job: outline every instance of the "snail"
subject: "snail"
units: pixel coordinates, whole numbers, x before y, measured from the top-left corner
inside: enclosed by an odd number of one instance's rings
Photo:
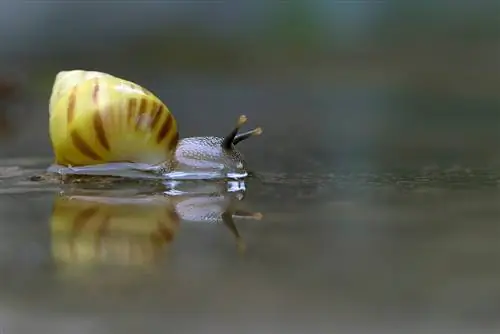
[[[49,127],[50,139],[56,162],[47,171],[66,175],[81,174],[120,176],[131,176],[135,175],[176,179],[191,178],[243,178],[249,175],[246,163],[241,152],[236,149],[237,144],[253,136],[260,135],[263,130],[259,127],[243,133],[238,132],[247,119],[243,114],[239,117],[235,127],[224,137],[211,136],[179,138],[178,125],[174,116],[163,102],[150,91],[133,82],[103,72],[80,70],[70,70],[57,73],[50,97],[49,106]]]

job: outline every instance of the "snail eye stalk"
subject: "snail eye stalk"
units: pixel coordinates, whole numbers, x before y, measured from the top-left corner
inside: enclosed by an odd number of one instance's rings
[[[246,123],[247,119],[246,115],[241,115],[238,120],[237,124],[233,129],[224,139],[221,145],[223,148],[229,150],[233,145],[237,145],[238,143],[247,139],[253,136],[261,135],[262,131],[262,128],[258,127],[252,130],[239,134],[238,133],[242,125]]]
[[[233,129],[224,139],[221,145],[224,149],[231,149],[232,144],[233,146],[233,141],[238,133],[238,132],[242,125],[246,123],[247,119],[248,118],[244,115],[240,115],[236,125]]]
[[[253,136],[261,135],[262,133],[262,128],[258,127],[254,129],[244,133],[236,135],[233,141],[233,145],[237,145],[238,143],[247,139]]]

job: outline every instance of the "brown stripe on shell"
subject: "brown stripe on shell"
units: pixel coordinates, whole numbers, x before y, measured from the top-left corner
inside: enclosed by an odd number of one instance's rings
[[[98,141],[105,149],[109,151],[110,147],[106,135],[102,118],[99,112],[99,90],[100,92],[99,78],[94,78],[94,86],[92,94],[92,99],[97,109],[95,111],[93,117],[93,125],[96,132]]]
[[[127,115],[127,120],[128,124],[130,124],[133,118],[133,116],[137,106],[137,99],[133,98],[130,98],[128,102]]]
[[[177,131],[169,142],[168,145],[168,147],[169,151],[173,151],[177,145],[179,138],[179,134]]]
[[[93,117],[93,125],[97,135],[97,138],[99,142],[105,149],[109,151],[110,150],[110,146],[106,135],[102,118],[99,112],[99,110],[96,110]]]
[[[74,112],[76,103],[76,99],[77,87],[76,85],[71,91],[68,102],[67,115],[67,122],[68,124],[71,123],[74,117]]]
[[[158,102],[154,100],[153,99],[147,111],[149,129],[152,129],[152,121],[157,113],[158,107]]]
[[[142,98],[141,97],[140,102],[138,113],[136,117],[135,124],[135,129],[138,130],[141,124],[142,117],[147,114],[147,107],[148,101],[146,98]]]
[[[159,143],[163,141],[167,135],[171,127],[173,122],[172,117],[170,113],[167,113],[167,117],[166,118],[161,126],[159,133],[158,131],[157,139],[157,143]]]
[[[96,78],[94,80],[94,87],[92,95],[92,98],[95,105],[98,105],[98,99],[100,87],[99,84],[99,80],[100,79]]]
[[[139,114],[141,115],[146,113],[147,111],[147,106],[148,100],[145,98],[141,98],[139,110]]]
[[[160,119],[162,114],[164,113],[164,106],[160,103],[156,109],[151,108],[153,109],[151,110],[155,110],[155,115],[154,113],[153,119],[151,125],[151,130],[154,130]]]
[[[94,160],[102,160],[102,158],[92,149],[76,131],[71,132],[71,138],[75,147],[84,155]]]

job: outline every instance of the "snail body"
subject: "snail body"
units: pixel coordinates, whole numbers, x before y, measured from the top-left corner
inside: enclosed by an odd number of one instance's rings
[[[162,177],[186,177],[190,178],[247,176],[246,165],[243,155],[234,147],[240,142],[250,137],[261,133],[260,127],[238,135],[239,128],[246,122],[246,116],[240,116],[235,128],[225,137],[191,137],[180,139],[177,123],[174,116],[165,104],[150,91],[133,82],[102,72],[78,70],[60,71],[56,76],[49,102],[49,128],[50,138],[55,157],[55,163],[50,170],[66,174],[85,174],[114,175],[131,170],[160,173]]]

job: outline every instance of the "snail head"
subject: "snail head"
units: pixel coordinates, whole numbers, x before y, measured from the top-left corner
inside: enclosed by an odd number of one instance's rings
[[[260,135],[263,130],[259,127],[246,132],[239,133],[240,128],[246,123],[248,117],[241,115],[238,119],[236,126],[232,129],[230,133],[224,137],[217,137],[213,136],[205,137],[189,137],[180,140],[176,148],[174,166],[174,170],[212,172],[221,172],[227,175],[228,173],[242,175],[247,174],[246,163],[242,154],[236,147],[237,144],[251,137]]]

